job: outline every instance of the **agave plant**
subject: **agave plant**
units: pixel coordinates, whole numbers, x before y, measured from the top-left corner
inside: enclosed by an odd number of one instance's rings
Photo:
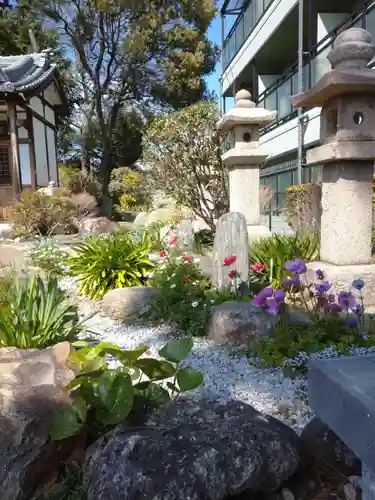
[[[299,258],[306,262],[310,262],[319,259],[319,250],[320,244],[318,235],[314,233],[297,233],[294,235],[287,235],[273,234],[272,236],[259,239],[252,244],[250,250],[250,261],[252,265],[259,263],[263,264],[266,268],[265,272],[266,278],[262,284],[269,283],[276,287],[280,286],[281,280],[285,278],[287,273],[284,268],[286,262]],[[250,273],[250,281],[259,279],[257,273]]]
[[[82,329],[84,321],[79,321],[78,306],[67,304],[65,292],[60,289],[56,278],[49,278],[45,284],[38,275],[23,281],[16,282],[9,294],[7,308],[0,316],[0,347],[12,346],[25,349],[32,348],[44,348],[63,341],[70,341],[75,340]]]
[[[78,285],[80,293],[95,300],[99,299],[111,289],[145,285],[148,273],[155,265],[149,260],[149,254],[152,250],[153,242],[147,233],[140,234],[138,238],[133,233],[114,233],[105,237],[93,236],[87,238],[74,248],[75,255],[67,261],[71,275],[78,277]]]

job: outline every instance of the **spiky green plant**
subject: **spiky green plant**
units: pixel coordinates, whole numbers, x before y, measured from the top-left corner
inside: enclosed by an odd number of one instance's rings
[[[294,235],[287,235],[273,234],[272,236],[259,239],[252,244],[250,248],[250,260],[251,264],[259,262],[265,265],[266,269],[266,282],[270,283],[274,286],[278,287],[287,274],[284,268],[286,261],[300,258],[306,262],[310,262],[319,259],[319,251],[320,245],[319,236],[314,233],[297,233]],[[250,282],[253,277],[255,281],[259,278],[250,273]]]
[[[45,284],[39,276],[35,276],[22,281],[15,282],[9,294],[6,310],[0,316],[0,347],[12,346],[23,349],[36,348],[44,348],[66,340],[74,340],[82,329],[84,321],[79,321],[78,306],[67,304],[65,292],[60,289],[56,278],[49,278]]]
[[[78,285],[80,293],[95,300],[101,298],[112,289],[144,285],[147,280],[147,274],[155,265],[148,259],[154,243],[147,232],[137,236],[130,233],[115,233],[110,235],[100,236],[92,236],[87,238],[74,248],[75,255],[67,261],[71,275],[78,277]]]

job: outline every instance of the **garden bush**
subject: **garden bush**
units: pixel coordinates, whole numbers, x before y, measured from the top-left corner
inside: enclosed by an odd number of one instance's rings
[[[289,372],[306,371],[308,361],[313,357],[335,357],[340,355],[363,354],[375,351],[375,324],[371,315],[368,325],[365,320],[362,290],[364,286],[363,280],[353,280],[351,291],[332,292],[332,284],[325,280],[323,272],[319,270],[316,273],[316,279],[315,283],[309,283],[306,278],[307,266],[300,258],[295,260],[286,262],[285,269],[287,276],[281,283],[281,288],[266,287],[253,299],[252,305],[268,310],[271,314],[280,316],[280,323],[271,337],[263,340],[258,343],[253,354],[254,358],[258,363],[268,366],[281,366]],[[308,321],[301,324],[292,322],[290,314],[290,307],[298,307],[304,310]]]
[[[98,192],[98,184],[93,175],[85,172],[80,168],[72,165],[68,165],[60,164],[58,167],[60,185],[64,188],[71,194],[88,193],[95,196]]]
[[[41,349],[63,341],[70,341],[75,340],[82,329],[84,322],[79,320],[78,307],[67,303],[65,292],[60,289],[56,278],[49,278],[45,284],[39,276],[34,277],[13,283],[7,301],[6,312],[0,316],[0,347],[15,347],[25,349],[36,348]]]
[[[317,183],[301,184],[290,186],[285,191],[284,213],[288,223],[292,229],[298,232],[309,232],[320,233],[321,212],[321,183]]]
[[[149,254],[153,248],[154,242],[152,235],[145,230],[141,235],[134,234],[130,231],[120,232],[106,235],[92,236],[86,238],[74,248],[74,255],[67,262],[70,274],[78,278],[78,287],[81,294],[95,300],[101,298],[108,292],[116,288],[122,288],[130,286],[141,286],[147,284],[149,274],[155,265],[149,260]]]
[[[162,360],[142,357],[148,350],[148,346],[141,346],[131,351],[122,349],[116,345],[107,342],[101,343],[93,347],[81,342],[75,344],[78,349],[71,354],[71,361],[77,367],[77,377],[67,386],[72,402],[72,407],[59,409],[56,413],[52,422],[50,432],[52,440],[64,440],[88,428],[96,436],[104,433],[127,418],[138,421],[148,413],[166,404],[181,393],[191,391],[202,384],[203,378],[201,373],[189,366],[180,366],[190,353],[194,343],[190,338],[169,341],[158,353]],[[111,368],[108,363],[109,355],[117,361],[117,366]]]
[[[44,239],[37,242],[29,249],[28,255],[33,265],[42,269],[49,275],[53,275],[58,276],[63,274],[66,269],[66,263],[70,255],[65,251],[59,248],[57,244],[51,239]]]
[[[319,248],[320,250],[319,236],[315,233],[297,233],[294,235],[285,235],[273,234],[272,236],[259,239],[252,244],[250,248],[250,282],[260,282],[263,284],[270,283],[275,287],[279,286],[286,273],[284,266],[287,261],[299,258],[307,262],[319,260]],[[257,272],[255,268],[261,264],[261,271]]]
[[[58,229],[68,234],[77,232],[76,221],[78,214],[78,210],[74,203],[68,198],[61,196],[51,196],[38,192],[32,192],[24,191],[21,196],[21,201],[13,206],[10,218],[13,235],[17,237],[22,237],[35,235],[44,236],[48,236]]]
[[[148,183],[145,174],[135,171],[128,167],[120,167],[113,170],[111,174],[111,180],[109,186],[109,192],[113,199],[116,212],[120,213],[127,211],[147,211],[150,207],[150,200],[151,198]]]

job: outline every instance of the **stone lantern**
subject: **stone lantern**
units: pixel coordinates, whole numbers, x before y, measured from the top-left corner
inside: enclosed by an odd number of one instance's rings
[[[235,96],[236,104],[219,122],[217,126],[219,130],[229,133],[231,149],[222,155],[222,159],[229,171],[230,205],[230,212],[240,212],[245,216],[250,240],[271,234],[268,228],[260,225],[260,186],[259,171],[261,166],[269,156],[259,145],[259,129],[275,121],[276,112],[256,107],[255,103],[251,101],[251,94],[245,90],[240,90]]]
[[[341,33],[334,42],[333,49],[328,56],[332,69],[315,86],[311,91],[294,96],[292,100],[297,107],[307,108],[322,107],[321,115],[320,146],[307,152],[307,165],[323,164],[322,195],[321,243],[320,255],[322,263],[312,263],[311,268],[324,268],[327,278],[338,285],[342,283],[346,287],[348,281],[354,278],[362,277],[367,279],[367,303],[375,304],[375,266],[371,266],[372,228],[372,185],[375,155],[375,72],[367,67],[375,55],[375,50],[371,35],[365,30],[358,28],[352,28]]]

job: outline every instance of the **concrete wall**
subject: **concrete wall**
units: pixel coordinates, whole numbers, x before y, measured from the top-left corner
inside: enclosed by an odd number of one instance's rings
[[[267,12],[259,21],[237,54],[223,74],[223,86],[222,90],[224,94],[233,84],[236,79],[265,43],[281,24],[291,11],[297,4],[299,0],[274,0]]]

